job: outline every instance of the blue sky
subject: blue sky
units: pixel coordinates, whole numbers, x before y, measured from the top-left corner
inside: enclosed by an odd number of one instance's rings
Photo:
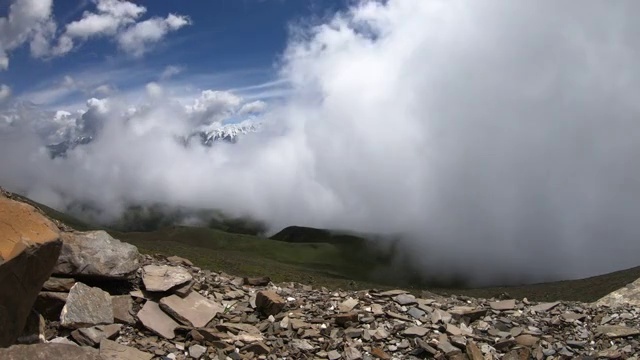
[[[202,1],[154,1],[144,0],[134,2],[137,6],[145,8],[145,12],[134,21],[141,22],[156,17],[161,19],[171,14],[184,16],[190,23],[164,35],[161,40],[145,47],[146,51],[141,56],[122,49],[115,40],[116,34],[101,35],[75,39],[73,48],[62,55],[34,56],[28,41],[8,51],[9,63],[8,69],[0,72],[0,83],[10,88],[14,98],[33,101],[46,107],[59,108],[80,106],[88,97],[116,91],[120,94],[141,92],[147,82],[156,81],[171,85],[178,91],[195,92],[206,89],[235,90],[251,98],[276,97],[282,94],[283,83],[273,82],[279,56],[286,47],[290,25],[323,18],[346,6],[347,0],[228,0]],[[50,41],[53,47],[64,32],[67,24],[83,19],[87,13],[97,13],[98,0],[54,1],[50,18],[58,25]],[[0,0],[0,17],[7,17],[11,5],[16,0]]]

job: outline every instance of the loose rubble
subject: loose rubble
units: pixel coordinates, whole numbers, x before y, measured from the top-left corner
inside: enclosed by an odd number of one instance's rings
[[[354,291],[332,290],[294,283],[274,284],[268,277],[244,278],[198,268],[185,258],[141,255],[136,252],[135,267],[113,264],[106,267],[95,263],[91,271],[76,269],[40,282],[41,289],[23,333],[14,336],[24,342],[42,342],[34,345],[16,345],[0,350],[0,359],[122,359],[126,360],[247,359],[327,359],[331,360],[406,359],[595,359],[637,359],[640,352],[640,306],[623,298],[637,298],[631,287],[594,304],[568,302],[534,303],[524,299],[478,299],[461,296],[444,297],[427,292],[411,294],[403,290],[378,290]],[[122,245],[117,240],[100,235],[95,237],[77,233],[80,239],[92,239],[95,249]],[[101,286],[97,280],[109,277],[122,283],[118,286]],[[81,258],[79,254],[67,253],[63,261]],[[72,252],[87,248],[81,245],[64,248]],[[94,259],[107,259],[101,255]]]
[[[110,294],[113,303],[122,303],[118,323],[115,315],[109,324],[86,326],[70,330],[60,321],[49,321],[44,336],[49,343],[71,342],[86,347],[96,348],[103,359],[364,359],[500,359],[637,358],[635,354],[640,350],[640,309],[630,305],[613,307],[567,302],[533,304],[525,299],[478,299],[463,297],[443,297],[429,293],[411,295],[403,290],[385,291],[334,291],[292,283],[255,286],[241,278],[207,270],[163,257],[142,255],[139,260],[143,267],[131,281],[132,288],[128,294]],[[185,297],[173,293],[176,280],[165,291],[150,291],[144,287],[146,276],[156,276],[157,272],[145,269],[163,269],[165,274],[180,274],[179,279],[194,283]],[[75,289],[92,289],[80,282],[76,282],[67,298],[67,303],[73,301]]]

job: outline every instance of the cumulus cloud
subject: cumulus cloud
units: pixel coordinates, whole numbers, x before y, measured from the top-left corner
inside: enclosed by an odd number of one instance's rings
[[[165,37],[168,32],[177,30],[191,23],[186,16],[178,16],[170,13],[166,18],[154,18],[140,22],[128,28],[117,36],[117,41],[120,47],[126,52],[136,56],[141,56],[147,51],[149,46],[155,44]]]
[[[8,85],[4,84],[0,84],[0,103],[4,102],[4,101],[10,97],[12,92],[10,87]]]
[[[9,57],[8,53],[26,43],[31,41],[31,48],[32,54],[39,56],[42,49],[42,44],[55,30],[56,24],[51,20],[52,4],[52,0],[15,0],[9,7],[8,13],[7,17],[0,17],[0,70],[6,70],[9,65]]]
[[[129,201],[141,203],[159,201],[188,206],[221,208],[267,220],[274,228],[294,224],[387,233],[403,233],[410,245],[406,254],[428,273],[473,275],[477,281],[527,276],[529,280],[590,275],[637,265],[640,231],[640,175],[635,165],[639,152],[637,94],[640,90],[640,46],[636,40],[640,25],[633,17],[640,9],[640,3],[587,1],[561,3],[485,1],[392,0],[360,2],[322,24],[296,29],[282,58],[279,80],[290,84],[289,97],[281,104],[271,104],[261,116],[267,130],[237,143],[210,148],[181,146],[174,136],[191,128],[225,121],[252,107],[235,93],[205,90],[187,108],[164,93],[136,105],[117,98],[90,103],[80,121],[95,125],[99,135],[93,143],[75,149],[67,158],[50,161],[26,131],[22,142],[0,140],[0,156],[0,183],[56,205],[70,198],[95,203],[113,214]]]
[[[95,12],[86,11],[81,19],[67,24],[65,33],[60,38],[58,47],[70,51],[73,46],[74,39],[80,39],[85,40],[91,37],[102,37],[107,36],[114,37],[119,47],[124,51],[134,56],[140,56],[146,52],[150,46],[162,40],[169,32],[177,30],[189,24],[190,20],[186,16],[170,14],[165,18],[154,17],[143,21],[138,20],[146,11],[146,7],[122,0],[98,0]]]
[[[192,105],[188,105],[186,108],[192,122],[196,125],[207,125],[213,123],[218,123],[227,118],[238,109],[241,104],[242,100],[240,97],[230,92],[224,91],[205,90],[201,93],[200,97],[196,98]]]
[[[7,51],[12,50],[25,42],[30,41],[31,54],[35,57],[63,56],[73,50],[78,43],[92,38],[101,37],[113,38],[122,50],[134,56],[140,56],[148,50],[153,45],[161,41],[169,33],[190,24],[188,17],[174,14],[170,14],[165,18],[154,17],[146,20],[140,20],[147,10],[144,6],[136,4],[127,0],[95,0],[95,9],[91,11],[85,11],[80,19],[71,22],[63,26],[63,30],[59,32],[58,27],[51,14],[52,0],[39,1],[35,0],[15,0],[10,9],[9,17],[0,22],[0,28],[3,32],[0,39],[0,68],[8,66]]]
[[[114,35],[125,26],[135,23],[138,18],[146,12],[146,8],[127,1],[115,0],[98,0],[96,7],[96,12],[85,11],[81,19],[67,24],[65,35],[71,38],[79,38],[86,39],[93,36],[97,36]]]

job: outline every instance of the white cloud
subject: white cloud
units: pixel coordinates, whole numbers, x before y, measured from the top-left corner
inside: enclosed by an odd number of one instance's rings
[[[86,11],[81,19],[70,23],[66,27],[65,35],[74,38],[86,39],[93,36],[99,36],[114,35],[125,26],[135,23],[137,19],[146,12],[146,8],[126,1],[116,0],[98,0],[97,7],[97,13],[94,13]]]
[[[52,4],[52,0],[15,0],[9,8],[7,17],[0,18],[0,70],[4,70],[8,68],[9,64],[9,58],[8,53],[27,42],[31,41],[32,54],[39,55],[42,49],[42,44],[52,31],[55,31],[55,23],[51,21]]]
[[[146,85],[146,90],[148,95],[154,98],[157,98],[163,95],[163,89],[158,83],[152,82],[151,82]]]
[[[160,77],[160,79],[165,80],[175,76],[183,72],[185,68],[178,66],[170,65],[166,67],[165,68]]]
[[[295,224],[378,232],[402,232],[412,240],[408,256],[422,265],[426,273],[472,273],[481,279],[526,275],[536,280],[559,276],[572,277],[636,266],[640,242],[640,171],[636,166],[640,145],[637,141],[640,45],[637,41],[639,3],[629,1],[615,6],[599,1],[563,2],[393,0],[363,2],[322,25],[300,30],[283,56],[282,81],[290,86],[288,99],[262,116],[269,130],[233,145],[208,149],[180,146],[172,135],[189,124],[209,124],[234,118],[248,99],[233,92],[204,91],[185,109],[170,98],[151,99],[153,104],[112,101],[105,111],[86,111],[87,123],[101,124],[101,136],[93,143],[72,152],[68,158],[55,162],[37,158],[37,143],[27,134],[18,141],[0,142],[0,169],[0,182],[10,188],[26,189],[31,194],[61,194],[73,199],[95,203],[114,213],[128,202],[162,201],[183,206],[214,206],[268,220],[274,227]]]
[[[238,112],[239,114],[243,114],[260,113],[265,111],[267,107],[267,106],[266,102],[260,100],[256,100],[256,101],[251,102],[243,105],[242,106]]]
[[[177,16],[170,13],[165,19],[159,18],[154,18],[140,22],[128,28],[117,36],[117,41],[121,49],[134,56],[141,56],[148,50],[149,46],[155,44],[161,40],[171,31],[177,30],[190,23],[188,18],[184,16]]]
[[[101,96],[108,96],[114,93],[116,90],[112,85],[108,84],[103,84],[94,88],[91,92],[91,94]]]
[[[0,103],[1,103],[10,97],[12,92],[11,93],[11,88],[5,84],[0,84]]]
[[[194,125],[206,125],[220,122],[227,118],[238,109],[242,102],[242,98],[230,92],[224,91],[220,91],[204,90],[198,98],[194,100],[193,105],[186,106],[187,111]]]
[[[38,57],[62,56],[73,50],[78,41],[84,41],[96,37],[107,37],[115,39],[120,48],[132,55],[139,56],[148,51],[150,46],[161,41],[168,33],[179,29],[189,24],[189,20],[186,16],[170,14],[165,18],[153,18],[141,21],[140,18],[148,11],[145,7],[126,0],[95,0],[96,7],[94,11],[85,11],[79,20],[73,21],[64,26],[62,33],[58,33],[58,27],[52,16],[52,0],[15,0],[9,10],[8,18],[0,18],[0,70],[8,68],[8,53],[23,44],[29,41],[32,56]]]
[[[73,39],[85,39],[98,36],[107,36],[114,37],[122,50],[134,56],[140,56],[147,52],[152,45],[162,40],[169,32],[177,30],[189,24],[189,20],[186,16],[170,14],[165,19],[156,17],[142,21],[137,21],[146,11],[145,7],[121,0],[98,0],[97,13],[85,12],[80,20],[72,22],[66,26],[66,31],[60,39],[71,46],[57,46],[68,51],[73,47]]]

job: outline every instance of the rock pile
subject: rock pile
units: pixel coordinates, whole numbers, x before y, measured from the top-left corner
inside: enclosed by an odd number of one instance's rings
[[[33,281],[41,288],[22,334],[14,333],[12,339],[24,344],[0,349],[0,359],[119,359],[128,360],[163,359],[327,359],[331,360],[384,359],[559,359],[582,358],[637,359],[640,352],[640,309],[637,304],[624,301],[625,296],[633,299],[633,285],[594,304],[561,302],[533,303],[523,299],[478,299],[463,297],[444,297],[427,292],[412,294],[402,290],[335,291],[298,284],[274,284],[267,278],[242,278],[198,268],[185,258],[140,255],[134,247],[112,238],[105,232],[76,233],[67,231],[59,237],[54,230],[46,238],[54,242],[61,236],[64,242],[53,276],[46,281]],[[8,220],[0,216],[0,224]],[[0,270],[13,260],[9,259]]]

